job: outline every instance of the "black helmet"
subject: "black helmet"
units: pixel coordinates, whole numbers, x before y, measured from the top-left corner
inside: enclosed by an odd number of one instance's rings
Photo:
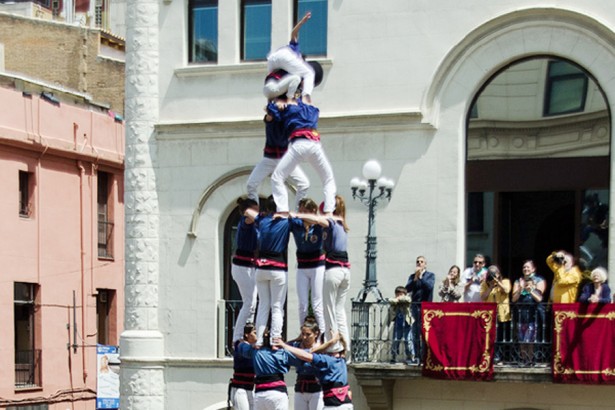
[[[319,85],[322,81],[323,77],[323,69],[320,63],[316,61],[309,61],[308,63],[312,68],[314,70],[315,76],[314,85],[315,87]]]

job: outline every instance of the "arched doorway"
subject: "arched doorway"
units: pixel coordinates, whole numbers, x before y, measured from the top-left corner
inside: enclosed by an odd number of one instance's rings
[[[541,273],[551,281],[551,274],[544,261],[551,251],[561,249],[569,250],[588,268],[607,266],[608,246],[608,218],[610,171],[610,114],[607,102],[599,85],[587,71],[570,61],[548,56],[542,56],[515,62],[492,76],[477,94],[467,118],[466,137],[466,196],[467,200],[466,259],[478,252],[488,254],[512,280],[520,276],[522,263],[527,259],[534,259]]]

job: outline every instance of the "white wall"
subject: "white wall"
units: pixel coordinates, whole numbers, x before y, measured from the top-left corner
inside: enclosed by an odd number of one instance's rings
[[[491,75],[514,60],[537,54],[551,54],[569,58],[590,70],[605,91],[610,103],[615,100],[615,60],[612,5],[608,0],[579,1],[563,0],[555,2],[469,0],[460,8],[458,1],[422,1],[390,0],[385,2],[329,0],[329,40],[325,79],[312,98],[321,109],[322,143],[332,164],[340,194],[348,198],[349,246],[353,277],[350,296],[358,295],[364,275],[366,212],[363,206],[350,199],[349,179],[360,174],[365,159],[377,158],[383,163],[383,173],[397,182],[392,201],[377,213],[379,284],[385,296],[390,296],[395,285],[404,284],[417,255],[424,255],[440,281],[451,264],[465,265],[464,189],[465,117],[473,95]],[[194,381],[192,367],[220,369],[230,376],[228,365],[215,365],[217,337],[216,307],[222,291],[222,227],[236,197],[245,193],[245,177],[233,179],[217,188],[201,210],[196,240],[187,235],[200,196],[221,176],[259,161],[265,137],[260,122],[264,100],[260,92],[265,70],[264,63],[237,64],[236,36],[225,33],[223,64],[193,67],[187,65],[187,3],[175,0],[160,4],[159,124],[155,141],[156,187],[160,209],[160,224],[152,227],[160,233],[160,294],[159,324],[165,342],[164,361],[168,377],[182,382],[166,384],[167,408],[175,408],[169,398],[181,395],[188,402],[184,408],[200,409],[224,399],[226,391],[211,388],[207,376]],[[236,2],[224,1],[220,8],[220,27],[237,27]],[[274,0],[275,23],[290,27],[283,0]],[[291,329],[296,328],[296,299],[291,285],[288,303]],[[307,171],[313,185],[309,195],[321,200],[321,185],[313,172]],[[283,38],[287,31],[274,26],[275,37]]]

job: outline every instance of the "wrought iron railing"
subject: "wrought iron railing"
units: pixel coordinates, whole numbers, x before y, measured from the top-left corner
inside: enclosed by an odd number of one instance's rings
[[[243,304],[241,300],[225,300],[224,303],[224,309],[225,309],[223,321],[224,343],[224,356],[232,356],[233,348],[233,341],[232,339],[234,326],[238,315],[241,308]]]
[[[41,387],[41,352],[40,348],[35,350],[21,350],[15,352],[15,387],[20,388],[37,387]]]
[[[548,366],[551,359],[551,339],[552,333],[550,304],[543,304],[537,305],[511,304],[511,321],[496,324],[496,338],[494,359],[497,365],[516,367]],[[403,355],[406,341],[402,339],[395,340],[393,328],[393,319],[389,313],[390,304],[386,301],[380,302],[363,302],[353,301],[351,318],[352,358],[354,362],[374,362],[387,363],[395,360],[395,356]],[[520,340],[520,323],[527,330],[527,326],[531,325],[533,330],[525,340]],[[413,307],[418,308],[419,303]]]

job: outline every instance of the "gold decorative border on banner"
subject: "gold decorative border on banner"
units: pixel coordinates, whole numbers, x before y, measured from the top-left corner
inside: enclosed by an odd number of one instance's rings
[[[564,367],[561,354],[561,333],[563,329],[563,324],[566,319],[606,319],[611,321],[615,320],[615,310],[606,314],[578,314],[572,311],[556,311],[554,315],[555,344],[553,368],[553,373],[566,375],[575,374],[600,374],[611,377],[615,376],[615,369],[609,368],[598,370],[576,370]]]
[[[442,318],[446,316],[466,316],[475,318],[483,321],[483,324],[486,331],[485,344],[485,349],[482,354],[480,363],[467,367],[457,367],[437,365],[433,363],[431,349],[427,348],[427,356],[425,362],[425,368],[434,371],[446,371],[450,370],[455,371],[464,370],[468,370],[474,373],[483,373],[489,371],[491,366],[490,343],[490,331],[494,323],[494,311],[490,310],[478,310],[471,312],[444,312],[441,310],[428,309],[423,312],[423,328],[425,331],[425,345],[427,345],[429,340],[429,332],[432,327],[431,321],[436,318]]]

